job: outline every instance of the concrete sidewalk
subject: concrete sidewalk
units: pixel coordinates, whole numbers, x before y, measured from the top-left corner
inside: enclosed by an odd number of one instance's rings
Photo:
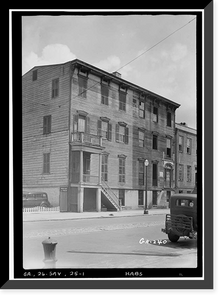
[[[81,213],[71,212],[47,211],[35,212],[24,212],[23,215],[23,221],[25,222],[46,221],[50,221],[71,220],[83,219],[100,218],[108,218],[119,217],[140,216],[160,215],[164,215],[169,213],[171,211],[168,209],[148,209],[148,214],[144,214],[144,210],[125,210],[121,211],[91,212],[85,212]]]

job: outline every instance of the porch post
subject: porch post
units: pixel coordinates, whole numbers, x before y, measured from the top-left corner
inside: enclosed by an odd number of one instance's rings
[[[80,186],[79,185],[78,192],[78,212],[82,213],[83,212],[83,208],[84,192],[84,187]]]
[[[80,181],[79,179],[80,183],[80,185],[83,181],[83,152],[84,151],[80,150]]]
[[[96,208],[97,212],[100,212],[101,210],[101,188],[97,188],[96,193]]]
[[[98,182],[100,186],[101,184],[101,180],[102,174],[101,170],[102,166],[101,168],[102,162],[102,155],[103,154],[99,153],[99,168],[98,175],[99,175]]]

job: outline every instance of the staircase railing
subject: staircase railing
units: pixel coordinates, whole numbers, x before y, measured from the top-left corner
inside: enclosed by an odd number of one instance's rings
[[[121,208],[119,204],[119,199],[109,186],[105,181],[101,180],[101,182],[102,190],[104,194],[108,199],[116,208],[117,210],[121,210]]]

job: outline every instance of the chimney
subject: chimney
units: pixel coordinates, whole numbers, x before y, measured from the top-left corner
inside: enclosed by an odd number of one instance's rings
[[[119,78],[121,78],[121,73],[120,73],[116,71],[112,73],[114,75]]]

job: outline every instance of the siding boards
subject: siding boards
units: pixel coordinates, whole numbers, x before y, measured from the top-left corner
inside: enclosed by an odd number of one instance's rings
[[[70,75],[70,63],[62,65],[58,65],[37,67],[37,80],[32,81],[32,70],[25,74],[22,81],[23,103],[23,165],[23,185],[30,186],[56,186],[67,185],[68,181],[69,133],[69,127],[68,129],[69,119]],[[51,133],[43,136],[43,117],[51,114]],[[43,174],[43,153],[50,153],[50,174]],[[52,80],[59,77],[59,94],[57,98],[52,98]]]

